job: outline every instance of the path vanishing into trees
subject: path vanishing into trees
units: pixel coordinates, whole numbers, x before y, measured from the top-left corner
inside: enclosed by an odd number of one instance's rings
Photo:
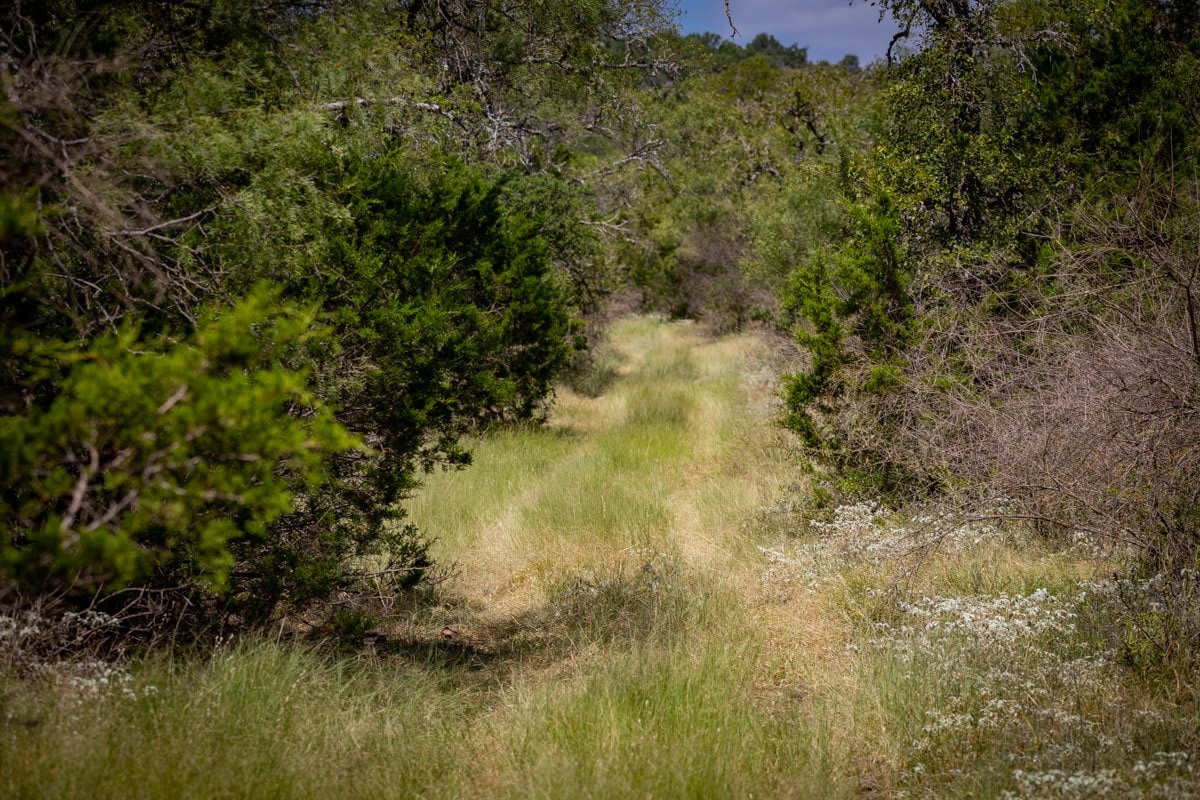
[[[457,569],[445,592],[461,600],[422,625],[446,623],[441,635],[483,654],[480,672],[496,703],[471,730],[469,750],[480,767],[469,794],[579,797],[789,794],[814,785],[808,771],[823,751],[811,743],[817,731],[803,721],[800,671],[835,655],[843,639],[807,594],[779,593],[763,579],[770,563],[763,553],[764,511],[802,477],[793,442],[775,423],[779,361],[766,340],[753,334],[712,339],[695,324],[635,316],[614,324],[598,355],[598,371],[611,377],[594,398],[560,388],[547,426],[491,433],[476,444],[471,468],[431,476],[410,508],[413,521],[438,539],[437,556]],[[822,792],[837,789],[822,777]]]
[[[716,574],[737,573],[751,550],[743,522],[797,475],[785,457],[786,438],[773,424],[775,392],[766,344],[752,335],[711,340],[691,323],[668,323],[649,316],[616,323],[598,358],[597,371],[609,376],[598,396],[591,398],[560,388],[547,427],[490,434],[474,448],[474,464],[466,470],[433,476],[419,493],[411,512],[414,522],[440,539],[438,555],[459,565],[458,590],[500,613],[540,602],[568,579],[641,566],[658,558]]]

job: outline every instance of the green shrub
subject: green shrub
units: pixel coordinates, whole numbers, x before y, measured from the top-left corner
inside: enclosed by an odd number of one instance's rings
[[[23,355],[31,370],[63,374],[50,402],[0,417],[0,566],[22,585],[44,591],[57,584],[86,592],[169,575],[176,586],[198,579],[217,591],[226,588],[236,561],[230,544],[241,539],[267,539],[271,524],[293,509],[296,491],[315,488],[327,480],[322,465],[327,454],[362,450],[306,388],[304,373],[280,365],[284,354],[312,339],[312,313],[278,303],[277,296],[262,290],[223,314],[209,314],[183,342],[162,335],[143,338],[133,326],[78,347],[8,333],[7,350]]]

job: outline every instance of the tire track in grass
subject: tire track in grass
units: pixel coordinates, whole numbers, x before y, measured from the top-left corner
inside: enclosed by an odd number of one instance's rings
[[[540,601],[540,592],[575,573],[621,562],[631,550],[653,550],[679,557],[699,568],[725,570],[747,551],[738,523],[784,480],[784,466],[763,453],[769,422],[756,416],[743,373],[759,346],[751,336],[705,341],[691,325],[635,317],[615,325],[611,340],[622,361],[616,381],[605,395],[590,399],[562,389],[547,428],[512,432],[479,442],[471,469],[449,476],[432,476],[412,509],[413,520],[449,545],[441,553],[463,566],[459,588],[490,607],[508,610]],[[509,489],[484,512],[465,521],[449,519],[441,510],[472,502],[498,470],[510,469]],[[554,437],[563,444],[551,460],[535,469],[511,469],[515,455]],[[494,486],[481,493],[496,498]]]
[[[548,641],[569,642],[565,655],[556,659],[532,659],[499,683],[492,708],[473,724],[468,750],[477,770],[469,786],[455,785],[453,793],[473,797],[840,796],[828,769],[810,760],[820,755],[792,697],[767,697],[779,660],[757,626],[763,558],[747,520],[795,474],[795,464],[782,455],[770,415],[769,384],[748,377],[768,348],[752,335],[706,340],[691,326],[637,318],[617,325],[610,339],[625,359],[608,394],[593,401],[564,392],[550,423],[580,432],[558,466],[544,471],[538,484],[510,497],[503,523],[513,532],[462,581],[465,592],[487,579],[487,573],[516,569],[526,579],[504,583],[489,621],[530,611],[524,619],[548,628]],[[475,469],[488,469],[490,443],[484,442]]]

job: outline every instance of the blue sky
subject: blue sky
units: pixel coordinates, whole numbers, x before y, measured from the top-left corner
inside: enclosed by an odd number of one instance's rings
[[[889,41],[896,29],[889,16],[881,25],[878,9],[864,0],[767,0],[730,0],[734,21],[741,35],[734,40],[743,45],[760,32],[770,33],[785,45],[796,44],[807,48],[810,60],[838,61],[848,53],[857,54],[864,65],[884,56]],[[684,33],[712,31],[729,38],[731,33],[725,16],[723,0],[679,0],[680,26]]]

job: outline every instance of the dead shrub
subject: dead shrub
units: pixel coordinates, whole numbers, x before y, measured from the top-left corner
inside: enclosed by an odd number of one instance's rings
[[[1200,562],[1200,309],[1200,180],[1178,185],[1147,184],[1118,202],[1078,209],[1056,238],[1055,274],[1046,277],[1033,312],[1001,315],[984,303],[945,303],[928,311],[921,338],[906,351],[907,366],[892,390],[850,398],[825,420],[840,433],[850,460],[899,475],[918,493],[934,486],[944,505],[969,513],[982,508],[1026,522],[1048,536],[1086,543],[1100,554],[1127,559],[1130,580],[1142,588],[1140,599],[1129,601],[1130,619],[1147,619],[1134,606],[1158,607],[1164,618],[1136,636],[1142,647],[1175,660],[1184,652],[1200,666],[1200,601],[1196,577]],[[955,276],[932,278],[943,282],[931,295],[956,298]],[[864,375],[853,375],[846,385],[865,385]]]

